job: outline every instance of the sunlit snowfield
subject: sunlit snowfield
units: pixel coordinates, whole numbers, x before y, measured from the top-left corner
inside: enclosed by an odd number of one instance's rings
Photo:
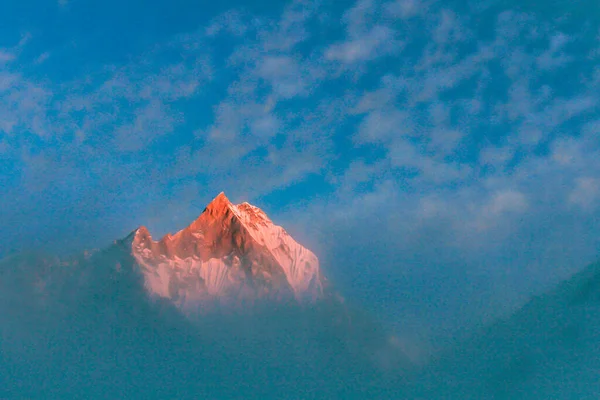
[[[583,399],[600,397],[599,268],[597,263],[600,232],[599,4],[594,2],[382,0],[336,1],[234,1],[210,4],[188,1],[5,0],[0,3],[0,399],[138,398],[215,399]],[[237,204],[228,215],[193,225],[210,201],[223,190]],[[283,231],[245,217],[247,201],[261,208]],[[175,252],[161,236],[190,227]],[[140,233],[140,225],[147,226],[157,243]]]

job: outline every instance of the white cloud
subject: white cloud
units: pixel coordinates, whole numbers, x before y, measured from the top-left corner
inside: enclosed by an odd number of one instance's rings
[[[394,38],[394,34],[392,30],[384,26],[376,26],[365,34],[358,37],[354,37],[344,42],[333,45],[326,50],[325,57],[330,60],[337,61],[349,64],[357,62],[366,61],[394,52],[398,52],[403,44]]]
[[[276,116],[267,114],[267,115],[258,118],[251,122],[251,130],[253,134],[258,137],[273,137],[279,132],[280,122]]]
[[[452,12],[429,11],[428,24],[441,26],[436,30],[424,33],[432,39],[417,57],[405,54],[407,67],[384,75],[378,87],[348,96],[351,114],[363,115],[353,138],[356,146],[374,144],[385,151],[383,158],[371,163],[351,162],[346,173],[331,181],[340,184],[339,200],[348,206],[356,204],[355,214],[364,213],[359,203],[350,203],[346,200],[353,181],[375,185],[390,176],[399,177],[388,181],[388,190],[373,189],[355,196],[375,199],[385,194],[400,202],[408,214],[412,211],[426,219],[437,218],[448,223],[448,230],[454,234],[451,242],[462,248],[485,246],[485,241],[496,240],[500,243],[507,241],[514,230],[524,230],[523,218],[531,218],[546,207],[561,208],[560,185],[586,163],[599,164],[590,159],[588,150],[582,148],[583,138],[568,137],[561,128],[582,116],[596,111],[597,96],[591,87],[568,96],[559,95],[553,84],[540,85],[535,66],[541,51],[526,44],[547,36],[550,48],[567,52],[568,39],[557,34],[553,39],[547,25],[536,26],[535,19],[524,14],[507,13],[498,18],[495,37],[488,42],[478,40],[461,16]],[[377,4],[373,2],[360,2],[345,19],[348,28],[365,31],[381,22],[376,17]],[[505,82],[493,89],[502,89],[507,101],[495,105],[484,94],[491,82]],[[425,196],[421,202],[414,202],[396,195],[403,190]],[[449,100],[445,92],[460,86],[462,98]],[[407,230],[420,230],[424,221],[407,221]],[[470,154],[465,158],[458,154],[470,153],[478,141],[482,141],[475,161]],[[547,144],[551,153],[533,154],[530,149]],[[490,62],[499,62],[504,69],[500,72],[489,68]],[[460,52],[456,49],[467,45],[471,50]],[[344,215],[352,215],[350,208],[344,208]],[[546,182],[554,182],[551,190]],[[469,121],[461,125],[461,118]]]
[[[366,27],[374,23],[374,18],[379,6],[379,2],[375,0],[357,0],[353,7],[350,8],[344,12],[342,19],[346,24],[348,30],[354,33],[364,32]]]
[[[251,28],[245,20],[244,16],[240,13],[234,10],[221,14],[221,15],[213,19],[205,29],[206,36],[212,37],[224,32],[239,37],[245,34]]]
[[[554,161],[563,166],[569,166],[580,162],[583,158],[583,153],[584,149],[582,147],[583,143],[575,138],[560,138],[553,142],[551,156]]]
[[[35,60],[35,64],[41,64],[48,60],[50,58],[51,54],[48,52],[42,52]]]
[[[524,194],[514,190],[504,190],[494,194],[491,199],[489,204],[484,209],[484,213],[487,215],[492,215],[496,216],[502,214],[515,212],[519,213],[525,211],[528,207],[528,202]]]
[[[315,18],[320,5],[319,1],[297,0],[293,0],[287,4],[283,11],[276,21],[265,21],[263,25],[259,28],[256,36],[259,40],[260,50],[264,52],[284,52],[293,50],[299,44],[308,40],[312,33],[307,29],[307,25],[310,20]]]
[[[53,93],[46,88],[36,83],[29,80],[20,74],[0,70],[0,101],[3,105],[0,109],[0,130],[7,134],[16,134],[17,129],[29,133],[42,137],[47,137],[50,133],[50,123],[48,115],[50,101]]]
[[[426,219],[439,218],[444,215],[448,211],[447,206],[445,202],[434,195],[431,195],[420,199],[417,209],[417,215],[421,218]]]
[[[482,149],[480,153],[479,162],[483,165],[489,165],[493,166],[497,168],[501,168],[514,157],[515,151],[514,147],[506,146],[499,147],[495,146],[489,146]]]
[[[568,199],[570,203],[579,207],[585,210],[590,211],[597,206],[600,200],[600,178],[585,177],[581,177],[576,180],[574,188],[569,195]]]
[[[422,176],[426,182],[428,182],[439,185],[449,184],[463,181],[472,174],[472,167],[455,162],[439,161],[432,158],[423,158],[422,163],[420,166],[422,172]]]
[[[300,95],[305,95],[307,91],[307,85],[304,81],[304,74],[296,60],[289,56],[279,56],[267,56],[260,60],[256,72],[257,76],[266,81],[271,85],[274,96],[284,99],[288,99]]]
[[[378,143],[387,143],[408,135],[412,134],[411,121],[408,113],[406,112],[394,109],[383,109],[372,111],[365,116],[358,129],[356,140],[360,142],[367,143],[371,142]]]
[[[371,163],[366,163],[364,160],[358,159],[352,161],[345,170],[342,176],[338,176],[332,175],[328,177],[333,184],[335,184],[341,194],[348,195],[354,194],[358,185],[372,180],[373,175],[381,171],[388,164],[384,161],[382,161]]]
[[[397,191],[396,183],[390,180],[386,180],[380,183],[377,183],[371,191],[359,194],[353,193],[349,196],[345,197],[323,211],[329,215],[329,219],[336,222],[347,220],[354,220],[364,218],[370,218],[374,211],[383,209],[390,210],[393,206]]]
[[[559,32],[551,37],[548,49],[538,56],[536,60],[538,67],[544,70],[548,70],[560,67],[563,67],[574,59],[567,55],[562,49],[572,40],[569,36]]]
[[[377,17],[382,13],[382,5],[379,1],[367,0],[358,0],[354,6],[344,13],[342,21],[345,25],[346,33],[344,40],[330,45],[325,50],[324,57],[328,60],[345,64],[349,67],[387,55],[401,53],[404,43],[398,39],[396,30],[385,21]]]
[[[55,106],[60,110],[60,127],[72,133],[75,143],[88,143],[87,139],[103,136],[105,142],[114,144],[117,151],[128,152],[137,152],[150,146],[160,137],[167,136],[185,121],[184,114],[170,104],[191,99],[199,93],[201,86],[212,79],[212,70],[209,57],[195,47],[186,47],[191,38],[185,37],[183,43],[167,43],[123,66],[109,68],[98,76],[73,82],[67,88],[65,98]],[[177,61],[169,63],[160,62],[163,52],[171,51],[174,47],[183,56]]]
[[[459,18],[455,12],[447,9],[444,9],[433,18],[435,28],[433,32],[432,39],[438,44],[456,43],[461,42],[466,38],[467,34],[464,28],[463,23]]]
[[[397,0],[385,4],[385,11],[390,14],[396,17],[403,19],[408,19],[420,14],[426,12],[428,6],[424,1],[418,0]]]
[[[388,146],[388,157],[392,166],[397,167],[415,168],[420,169],[426,160],[426,159],[411,141],[405,140],[396,140]]]
[[[428,132],[429,141],[428,150],[440,155],[447,155],[453,153],[459,146],[462,140],[465,136],[464,132],[462,132],[456,129],[449,129],[439,128]]]
[[[386,105],[393,104],[397,95],[393,89],[384,84],[381,88],[368,92],[362,94],[357,103],[349,112],[353,114],[363,114],[372,111],[376,111],[385,108]]]
[[[309,53],[297,47],[310,38],[311,33],[307,28],[307,24],[318,22],[315,2],[294,1],[286,6],[277,19],[262,19],[251,26],[248,35],[227,59],[227,66],[234,75],[227,88],[227,95],[214,105],[214,118],[210,124],[197,130],[196,139],[180,157],[174,171],[181,176],[201,176],[212,181],[213,175],[230,176],[236,181],[229,183],[247,196],[267,193],[276,188],[280,188],[302,179],[311,173],[322,169],[332,155],[325,152],[329,145],[328,124],[335,109],[330,107],[335,101],[312,98],[308,106],[291,110],[286,108],[286,102],[307,99],[318,87],[325,72],[315,56],[316,52]],[[220,154],[219,159],[208,162],[212,154]]]
[[[130,124],[121,125],[117,130],[115,137],[115,145],[118,150],[126,152],[138,151],[147,147],[158,137],[171,133],[179,117],[166,106],[158,101],[152,101],[145,106],[138,108],[135,112],[135,116],[133,120]]]
[[[5,64],[10,62],[14,60],[16,57],[14,54],[8,51],[1,49],[0,50],[0,64]]]

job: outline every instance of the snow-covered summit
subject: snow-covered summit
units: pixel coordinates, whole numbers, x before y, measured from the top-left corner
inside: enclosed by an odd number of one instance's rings
[[[262,298],[293,299],[303,302],[319,300],[323,292],[323,281],[317,257],[309,250],[299,244],[281,227],[274,224],[261,209],[247,203],[233,205],[224,193],[220,193],[209,204],[198,218],[187,227],[172,235],[168,234],[158,241],[154,241],[146,227],[140,227],[130,236],[132,253],[144,276],[145,284],[150,293],[173,300],[177,304],[185,308],[216,300],[223,301],[246,302]]]

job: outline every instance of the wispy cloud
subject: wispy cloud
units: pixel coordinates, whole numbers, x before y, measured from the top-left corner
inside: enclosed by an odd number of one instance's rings
[[[352,64],[371,60],[389,54],[397,54],[402,50],[403,42],[397,38],[397,32],[377,16],[382,12],[382,6],[378,1],[365,0],[358,2],[344,14],[343,19],[346,31],[346,37],[343,41],[330,45],[325,52],[325,58],[334,61],[338,61],[344,64]],[[393,11],[398,11],[393,6]]]
[[[598,206],[598,202],[600,201],[600,179],[589,177],[576,178],[576,184],[569,196],[569,201],[573,204],[578,206],[586,210],[590,210],[594,207]]]
[[[1,64],[5,64],[12,61],[16,58],[14,54],[5,50],[1,49],[0,50],[0,62]]]
[[[0,130],[6,134],[11,135],[31,134],[43,137],[50,135],[49,108],[49,102],[52,95],[51,91],[43,86],[27,79],[21,74],[7,70],[0,70],[0,101],[2,105],[0,112]]]
[[[50,58],[51,54],[50,52],[42,52],[35,60],[35,64],[41,64],[43,63]]]
[[[376,26],[364,34],[352,34],[353,37],[342,43],[332,45],[326,52],[326,58],[330,60],[339,61],[346,63],[353,63],[359,61],[366,61],[390,52],[398,51],[402,44],[394,39],[394,32],[390,29],[384,26]]]
[[[527,210],[528,206],[528,202],[526,197],[523,193],[510,189],[508,190],[504,190],[493,193],[488,202],[483,206],[478,227],[483,229],[487,229],[491,226],[488,226],[489,223],[495,224],[498,217],[503,217],[510,213],[515,213],[520,214]]]
[[[384,4],[384,11],[396,17],[403,19],[408,19],[417,16],[426,12],[428,7],[428,2],[420,0],[397,0]]]
[[[127,66],[115,69],[83,82],[74,82],[64,99],[60,101],[61,115],[63,122],[69,125],[69,129],[85,132],[87,139],[103,135],[105,139],[114,138],[115,149],[128,152],[145,149],[153,143],[155,139],[171,133],[175,127],[183,122],[184,118],[179,111],[171,108],[170,104],[182,100],[189,99],[198,94],[202,84],[211,81],[212,73],[208,54],[188,54],[189,59],[172,63],[164,63],[160,61],[161,57],[160,51],[168,51],[168,49],[158,49],[156,54],[145,56],[154,60],[158,64],[150,66],[143,62],[133,63]],[[82,111],[86,112],[81,118],[77,117]]]

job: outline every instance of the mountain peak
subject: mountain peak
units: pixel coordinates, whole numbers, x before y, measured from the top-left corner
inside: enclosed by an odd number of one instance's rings
[[[207,208],[211,207],[222,206],[228,206],[232,204],[225,194],[224,192],[220,192],[208,205]]]
[[[225,194],[224,192],[220,192],[206,207],[203,212],[203,214],[207,213],[209,215],[214,217],[222,214],[226,213],[229,208],[231,210],[232,204]]]
[[[139,228],[132,243],[132,252],[145,277],[147,289],[154,294],[171,299],[183,306],[205,303],[207,299],[234,298],[243,302],[262,297],[277,298],[290,297],[300,301],[318,299],[322,294],[322,278],[317,257],[309,250],[300,245],[281,227],[274,224],[261,209],[247,203],[233,205],[222,191],[207,206],[199,217],[187,227],[172,235],[166,235],[159,242],[154,242],[146,228]]]

